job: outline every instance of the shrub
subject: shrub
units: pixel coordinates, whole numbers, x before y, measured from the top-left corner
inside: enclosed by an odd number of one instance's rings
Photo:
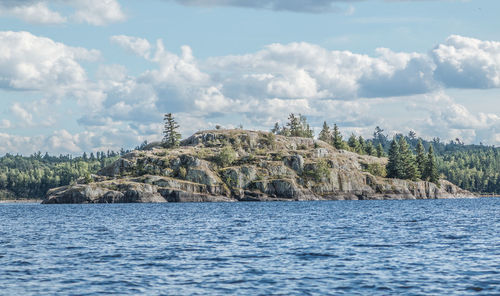
[[[274,149],[275,147],[276,142],[276,138],[275,134],[271,133],[267,133],[262,135],[264,136],[258,141],[269,148]]]
[[[377,163],[372,163],[368,164],[364,163],[362,163],[361,162],[362,170],[371,174],[375,176],[386,177],[387,173],[386,171],[386,167],[384,165]]]
[[[308,176],[312,178],[316,181],[319,182],[324,178],[330,178],[330,170],[328,164],[325,160],[320,160],[309,169],[306,170],[305,173]]]
[[[177,175],[179,178],[184,179],[186,177],[187,173],[187,171],[185,167],[180,167],[178,170]]]
[[[230,166],[236,159],[236,152],[229,146],[224,146],[219,153],[216,158],[216,161],[219,166],[224,167]]]

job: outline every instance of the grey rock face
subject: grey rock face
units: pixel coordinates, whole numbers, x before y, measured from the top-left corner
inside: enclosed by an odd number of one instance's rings
[[[295,171],[299,174],[302,174],[304,167],[304,160],[302,156],[297,154],[298,155],[288,156],[283,159],[283,160],[285,164],[286,165]]]
[[[339,151],[323,142],[310,139],[273,136],[260,132],[237,130],[233,131],[212,131],[196,134],[182,142],[184,146],[174,149],[155,149],[131,152],[99,172],[101,176],[92,176],[93,182],[89,184],[78,184],[53,189],[48,192],[44,203],[116,203],[139,202],[204,202],[237,201],[316,200],[401,199],[421,199],[473,197],[472,193],[465,191],[445,180],[441,180],[439,185],[423,181],[415,182],[374,176],[362,170],[369,164],[386,165],[386,159],[360,155],[346,151]],[[224,145],[231,145],[240,156],[230,168],[220,168],[213,160]]]

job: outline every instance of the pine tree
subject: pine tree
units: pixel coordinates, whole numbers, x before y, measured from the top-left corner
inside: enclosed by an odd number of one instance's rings
[[[301,137],[312,138],[314,137],[314,133],[310,126],[307,122],[307,118],[304,116],[300,114],[299,115],[300,123],[299,132],[299,136]]]
[[[287,126],[290,132],[290,136],[295,137],[299,136],[300,130],[300,120],[295,114],[291,113],[288,118],[288,121]]]
[[[289,116],[288,121],[286,127],[282,129],[282,134],[286,136],[298,137],[302,137],[313,138],[314,134],[307,121],[306,117],[300,114],[297,116],[292,113]]]
[[[425,174],[425,178],[429,181],[437,184],[439,180],[439,176],[437,168],[437,166],[434,154],[434,149],[432,145],[430,145],[428,152],[426,165]]]
[[[409,146],[404,137],[401,137],[399,141],[399,148],[402,170],[403,168],[402,174],[397,178],[413,180],[417,180],[419,176],[415,158]]]
[[[342,149],[344,145],[343,144],[342,136],[337,125],[338,124],[334,124],[332,135],[333,146],[338,149]]]
[[[176,131],[179,127],[172,114],[173,113],[169,113],[164,115],[164,132],[163,130],[164,135],[163,142],[165,147],[168,148],[177,147],[179,144],[181,136],[182,135]]]
[[[375,148],[374,147],[371,141],[366,141],[365,144],[365,152],[367,155],[371,155],[372,156],[376,154]]]
[[[359,144],[358,140],[354,134],[350,134],[352,135],[350,136],[347,143],[349,147],[350,147],[353,152],[357,152],[359,149]]]
[[[319,134],[319,140],[321,140],[327,143],[331,144],[332,142],[332,137],[330,129],[326,122],[327,121],[324,121],[322,129],[320,133]]]
[[[274,126],[271,130],[272,133],[278,135],[280,134],[281,130],[280,126],[278,122],[276,122]]]
[[[360,154],[364,154],[365,153],[366,145],[364,138],[361,136],[359,136],[358,139],[358,148],[356,152]]]
[[[427,161],[425,153],[425,149],[422,143],[422,141],[423,140],[419,139],[416,149],[416,159],[417,167],[422,179],[424,179],[426,163]]]
[[[379,143],[376,148],[376,153],[377,157],[380,157],[378,158],[385,156],[384,150],[382,145],[383,144]]]
[[[388,158],[388,163],[386,167],[387,175],[387,177],[392,178],[399,178],[403,173],[401,158],[399,145],[395,138],[393,139],[390,146]]]

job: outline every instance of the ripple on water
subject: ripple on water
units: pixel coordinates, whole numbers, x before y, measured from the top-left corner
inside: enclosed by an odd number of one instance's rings
[[[367,295],[425,295],[429,294],[472,295],[481,294],[500,295],[499,273],[500,269],[500,199],[452,200],[334,202],[260,203],[77,205],[44,206],[19,204],[0,208],[0,295],[100,295],[104,294],[133,295],[316,295],[356,294]]]

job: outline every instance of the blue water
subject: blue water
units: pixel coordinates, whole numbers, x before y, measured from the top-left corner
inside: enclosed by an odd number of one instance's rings
[[[362,201],[312,202],[238,203],[63,205],[0,204],[0,294],[5,295],[76,295],[118,294],[179,295],[382,295],[394,294],[417,295],[500,295],[500,198],[470,200]]]

